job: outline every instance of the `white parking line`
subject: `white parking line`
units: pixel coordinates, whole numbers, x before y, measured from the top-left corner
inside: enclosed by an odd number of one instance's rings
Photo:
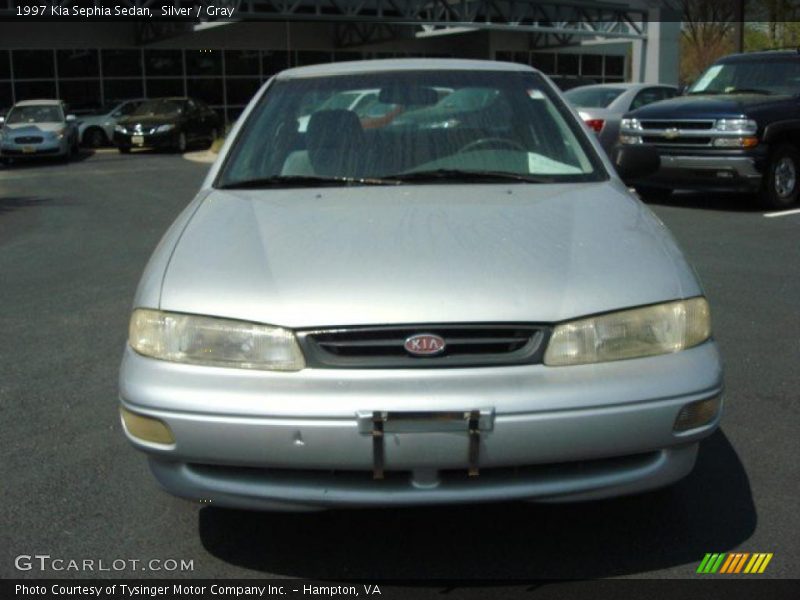
[[[793,209],[791,210],[781,211],[769,213],[765,213],[763,216],[768,218],[785,216],[795,214],[800,214],[800,209]]]

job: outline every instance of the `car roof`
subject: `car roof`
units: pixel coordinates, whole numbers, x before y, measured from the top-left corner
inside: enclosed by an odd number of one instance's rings
[[[536,70],[529,66],[517,63],[483,60],[455,59],[381,59],[377,60],[349,61],[323,64],[292,68],[280,72],[276,77],[280,79],[286,79],[383,72],[418,70],[444,71],[451,70],[458,70],[471,71],[477,70],[490,71],[517,71],[532,72]]]
[[[735,62],[760,61],[773,59],[794,58],[800,59],[800,49],[796,50],[772,50],[734,54],[724,57],[716,62],[720,63]]]
[[[653,87],[664,87],[676,89],[676,86],[670,84],[653,83],[608,83],[604,84],[592,84],[579,86],[571,89],[567,93],[572,91],[590,88],[595,89],[614,89],[635,90]]]
[[[14,105],[19,107],[30,106],[41,106],[45,105],[50,106],[60,106],[63,104],[61,100],[53,99],[35,99],[33,100],[27,100],[18,102]]]

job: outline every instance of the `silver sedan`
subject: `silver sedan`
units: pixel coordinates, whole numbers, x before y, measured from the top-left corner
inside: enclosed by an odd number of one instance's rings
[[[673,483],[692,471],[700,442],[717,428],[722,408],[722,369],[710,326],[709,306],[692,270],[662,223],[629,192],[621,177],[641,177],[659,166],[653,148],[633,146],[620,150],[614,167],[547,77],[527,66],[486,61],[416,59],[343,63],[286,70],[270,80],[244,111],[197,195],[164,236],[148,264],[135,297],[119,380],[122,424],[129,441],[148,456],[152,472],[167,492],[205,504],[271,510],[288,510],[520,500],[561,501],[593,499],[645,491]],[[314,110],[301,132],[297,112],[313,98],[368,88],[379,90],[379,101],[399,107],[437,104],[439,87],[491,91],[491,102],[437,114],[437,126],[405,116],[365,128],[355,112],[342,108]]]
[[[628,112],[649,104],[674,97],[679,93],[675,86],[634,83],[629,84],[619,83],[615,84],[589,85],[578,87],[565,92],[565,97],[578,111],[581,117],[589,128],[596,133],[606,153],[611,153],[618,140],[622,116]]]

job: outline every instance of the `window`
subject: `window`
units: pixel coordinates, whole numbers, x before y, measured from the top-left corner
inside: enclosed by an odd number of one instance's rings
[[[54,72],[53,53],[51,50],[16,50],[12,52],[13,59],[14,73],[15,79],[41,79],[54,77],[55,71]]]
[[[557,58],[557,74],[564,75],[579,75],[579,55],[571,54],[559,54]]]
[[[602,76],[603,59],[602,55],[583,54],[581,60],[581,75],[586,76],[595,76],[597,77]]]
[[[168,79],[147,79],[147,95],[150,97],[183,96],[185,92],[184,91],[183,80],[170,78]]]
[[[97,50],[87,49],[75,49],[71,50],[57,50],[58,72],[59,78],[90,77],[95,77],[99,76],[99,62]]]
[[[227,99],[228,104],[240,105],[247,104],[260,88],[261,84],[260,80],[256,78],[228,78],[225,83],[226,87]]]
[[[0,114],[5,114],[8,110],[13,104],[12,89],[10,82],[0,82]]]
[[[15,81],[16,101],[18,102],[23,100],[49,98],[56,98],[56,92],[55,81],[50,80],[46,81]]]
[[[541,53],[535,52],[531,54],[531,66],[538,69],[547,74],[551,74],[555,73],[555,54],[551,53]]]
[[[224,55],[226,75],[260,75],[260,54],[258,50],[226,50]]]
[[[0,79],[10,79],[11,75],[10,66],[10,52],[6,50],[0,50]]]
[[[289,53],[284,51],[266,51],[262,53],[263,69],[263,73],[266,78],[276,73],[289,67]]]
[[[624,73],[625,59],[621,56],[613,56],[607,55],[605,58],[605,77],[615,77],[624,78]]]
[[[576,107],[587,108],[606,108],[624,92],[624,88],[600,86],[586,86],[573,88],[565,93],[566,98]]]
[[[187,95],[201,99],[211,104],[224,104],[223,85],[223,80],[220,78],[197,78],[197,79],[187,79]]]
[[[61,99],[65,101],[70,107],[70,112],[84,112],[100,109],[100,81],[96,79],[93,80],[67,80],[59,82],[59,90]]]
[[[144,50],[146,76],[179,76],[183,75],[183,69],[182,52],[179,50]]]
[[[238,139],[220,179],[222,185],[236,186],[244,182],[279,176],[354,177],[397,177],[431,171],[452,170],[481,172],[493,171],[542,177],[555,181],[594,181],[606,176],[585,134],[560,99],[553,95],[545,79],[537,74],[496,71],[409,71],[279,80],[263,95]]]
[[[630,110],[634,110],[643,106],[674,96],[676,93],[668,88],[658,87],[654,87],[652,88],[647,88],[639,92],[631,103]]]
[[[127,99],[141,97],[143,96],[143,84],[141,79],[123,79],[119,80],[113,79],[104,79],[103,84],[104,98],[107,103],[110,103]]]
[[[186,50],[186,72],[187,76],[218,76],[222,75],[222,52],[215,50],[211,51],[195,50]]]
[[[104,77],[142,77],[142,56],[140,50],[112,50],[102,50],[101,54],[102,58],[103,74]]]

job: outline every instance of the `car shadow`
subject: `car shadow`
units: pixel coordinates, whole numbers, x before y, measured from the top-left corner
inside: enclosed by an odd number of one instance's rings
[[[43,156],[32,158],[14,158],[11,165],[4,165],[0,166],[0,172],[10,173],[18,170],[37,169],[68,166],[71,163],[84,161],[90,158],[96,153],[94,149],[80,148],[76,155],[71,158],[70,161],[65,161],[56,157]]]
[[[18,197],[20,196],[8,197],[0,196],[0,215],[14,211],[19,209],[36,207],[52,201],[48,198],[28,197]]]
[[[766,210],[760,205],[756,197],[752,194],[719,192],[699,192],[678,190],[665,199],[654,200],[649,198],[645,203],[651,205],[665,206],[694,209],[749,213],[762,213]]]
[[[612,577],[686,565],[686,576],[692,573],[706,552],[726,551],[749,538],[755,529],[757,518],[747,475],[735,451],[721,430],[702,443],[697,464],[692,474],[674,486],[651,493],[595,502],[554,505],[550,504],[516,503],[428,508],[344,510],[315,513],[262,513],[207,507],[199,511],[199,536],[208,553],[229,563],[268,574],[317,579],[467,579],[514,580],[575,579]]]

